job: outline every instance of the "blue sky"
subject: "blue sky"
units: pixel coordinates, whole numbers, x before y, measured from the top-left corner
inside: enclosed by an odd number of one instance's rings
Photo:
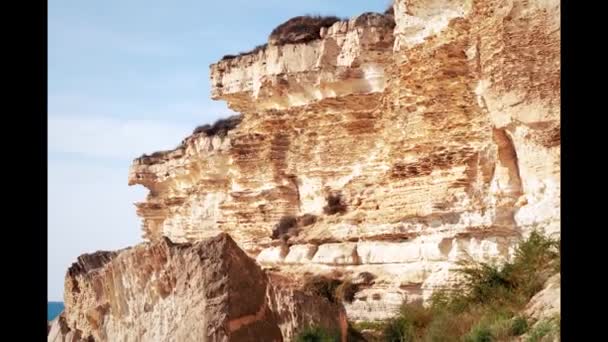
[[[224,55],[247,50],[266,41],[271,30],[280,23],[294,16],[306,14],[323,14],[350,17],[368,11],[384,11],[390,0],[308,0],[304,1],[270,0],[191,1],[127,0],[84,1],[80,0],[50,0],[48,15],[48,148],[49,152],[48,169],[48,292],[49,300],[62,301],[65,271],[78,255],[99,250],[114,250],[141,242],[140,225],[133,203],[144,199],[147,192],[144,187],[127,187],[128,168],[132,159],[144,153],[173,148],[197,126],[232,114],[223,103],[210,100],[209,65]]]

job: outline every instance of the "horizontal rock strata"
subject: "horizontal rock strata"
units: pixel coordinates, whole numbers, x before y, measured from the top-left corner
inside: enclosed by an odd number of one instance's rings
[[[427,299],[434,289],[455,283],[454,263],[461,258],[497,262],[509,258],[518,240],[534,229],[559,235],[560,208],[560,2],[555,0],[514,0],[448,1],[395,0],[394,17],[368,13],[320,30],[320,38],[306,43],[268,46],[253,53],[211,64],[212,98],[222,100],[242,115],[242,121],[225,135],[193,134],[178,149],[136,159],[130,169],[129,184],[140,184],[151,190],[145,202],[136,204],[146,240],[157,241],[165,237],[177,243],[194,242],[227,231],[243,249],[263,265],[297,278],[310,273],[371,272],[379,279],[347,305],[349,319],[366,320],[390,317],[403,300]],[[316,217],[312,224],[291,226],[281,240],[273,237],[273,230],[283,217],[302,217],[307,214]]]

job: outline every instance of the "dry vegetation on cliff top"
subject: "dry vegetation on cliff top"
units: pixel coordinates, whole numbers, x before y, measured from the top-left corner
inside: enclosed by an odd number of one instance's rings
[[[340,21],[348,20],[348,18],[340,18],[336,16],[306,15],[292,18],[274,28],[269,37],[269,41],[274,45],[280,45],[307,43],[321,38],[320,32],[322,28],[327,28]],[[258,45],[252,50],[241,52],[235,55],[231,54],[225,55],[220,59],[223,61],[234,59],[238,57],[255,54],[268,48],[268,43]],[[392,19],[394,14],[393,7],[392,2],[382,15],[389,16],[394,24],[394,19]]]
[[[258,45],[253,49],[248,51],[242,52],[236,55],[230,55],[232,54],[224,55],[221,59],[222,61],[229,60],[239,57],[247,55],[255,54],[266,49],[268,45],[269,44],[266,43]]]
[[[226,136],[227,132],[237,127],[241,123],[242,119],[242,115],[234,115],[227,118],[218,120],[212,124],[207,124],[196,127],[192,134],[198,134],[203,133],[209,136]]]
[[[200,134],[204,134],[209,137],[216,136],[225,137],[229,131],[237,127],[242,122],[242,116],[240,115],[234,115],[229,117],[216,120],[213,124],[207,124],[196,127],[193,132],[192,135]],[[138,158],[142,163],[147,164],[153,163],[153,159],[158,158],[162,158],[175,150],[164,150],[152,153],[151,155],[143,154]],[[179,149],[184,147],[187,140],[186,138],[175,149]]]
[[[329,27],[338,21],[345,20],[335,16],[306,15],[292,18],[281,24],[274,29],[268,39],[278,45],[305,43],[313,40],[320,39],[320,30],[323,28]]]
[[[269,39],[275,45],[280,45],[304,43],[320,38],[320,30],[324,27],[328,27],[341,20],[345,20],[335,16],[305,15],[292,18],[275,28],[270,34]],[[242,52],[236,55],[224,55],[221,60],[228,60],[243,56],[257,53],[267,48],[268,44],[266,43],[257,46],[253,49],[248,51]]]

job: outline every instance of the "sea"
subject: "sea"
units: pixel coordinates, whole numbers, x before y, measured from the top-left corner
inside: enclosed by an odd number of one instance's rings
[[[64,308],[63,302],[48,302],[47,305],[47,317],[49,321],[53,320],[55,318],[61,313]]]

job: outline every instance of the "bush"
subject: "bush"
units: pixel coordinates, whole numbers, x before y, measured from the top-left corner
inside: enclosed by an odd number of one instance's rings
[[[530,332],[526,339],[526,342],[538,342],[543,341],[544,337],[548,337],[558,333],[559,327],[555,325],[555,324],[548,320],[544,320],[536,324],[534,328]]]
[[[317,326],[312,326],[304,329],[299,333],[295,336],[295,341],[300,342],[340,342],[340,334],[336,332],[331,332],[321,327]]]
[[[421,339],[424,335],[424,331],[432,320],[432,314],[430,310],[424,307],[419,303],[412,303],[410,304],[404,304],[400,309],[400,313],[397,317],[392,319],[387,322],[383,330],[384,341],[412,341]]]
[[[424,307],[423,307],[421,303],[409,303],[403,305],[400,309],[400,315],[406,320],[411,323],[416,330],[420,330],[426,327],[431,322],[432,318],[432,314],[430,310]]]
[[[271,237],[273,239],[277,239],[288,238],[288,234],[292,232],[297,232],[296,228],[308,226],[315,223],[317,218],[315,215],[309,214],[305,214],[297,218],[291,215],[283,216],[273,229]]]
[[[466,312],[458,314],[454,314],[447,312],[433,312],[432,320],[424,331],[424,336],[427,341],[456,341],[460,342],[462,339],[461,337],[467,334],[478,318],[475,314]]]
[[[382,341],[470,341],[474,342],[510,340],[517,336],[521,336],[529,330],[528,322],[525,317],[515,315],[521,311],[531,298],[556,271],[560,262],[559,243],[534,231],[528,238],[520,242],[512,262],[499,266],[482,263],[462,263],[459,271],[465,275],[466,280],[460,289],[435,291],[430,301],[430,305],[427,309],[420,304],[404,304],[395,318],[384,322],[365,322],[356,324],[352,329],[369,329],[382,332]],[[354,287],[349,279],[342,281],[321,276],[317,276],[306,280],[305,285],[309,292],[322,296],[333,302],[352,300],[358,288]],[[559,333],[559,319],[539,322],[529,333],[526,341],[537,342]],[[360,273],[359,278],[369,277]]]
[[[171,152],[175,151],[173,150],[161,150],[163,151],[158,151],[153,153],[150,155],[145,154],[145,153],[140,156],[139,158],[143,158],[147,159],[154,158],[159,158],[157,159],[163,158],[168,154]],[[147,160],[148,162],[151,160]]]
[[[328,215],[333,215],[338,213],[342,213],[346,212],[346,206],[343,202],[342,197],[340,194],[331,194],[326,197],[327,205],[323,208],[323,212]]]
[[[294,44],[301,43],[305,43],[313,40],[320,39],[320,30],[324,27],[328,27],[341,20],[341,19],[335,16],[316,16],[306,15],[292,18],[275,28],[271,33],[269,39],[275,41],[276,45]]]
[[[542,341],[542,338],[549,334],[550,331],[551,333],[551,325],[547,322],[539,322],[530,333],[530,334],[526,340],[526,342],[537,342]]]
[[[311,225],[315,223],[317,219],[317,216],[310,214],[305,214],[298,218],[298,225],[303,227]]]
[[[430,306],[426,308],[413,304],[404,304],[398,316],[386,322],[383,331],[385,341],[472,341],[476,342],[509,340],[516,336],[521,336],[529,330],[528,322],[524,317],[516,316],[516,312],[521,312],[532,296],[540,290],[548,278],[558,271],[560,261],[559,242],[533,232],[528,238],[520,242],[512,262],[499,266],[482,263],[463,263],[459,270],[466,278],[461,289],[435,291],[430,300]],[[529,334],[528,341],[536,342],[559,332],[559,324],[552,320],[537,324]]]
[[[288,234],[291,230],[297,226],[297,221],[295,217],[290,215],[282,216],[279,222],[274,228],[272,234],[272,239],[279,239]]]
[[[213,136],[217,135],[222,137],[226,136],[227,132],[237,127],[241,123],[242,119],[242,115],[235,115],[224,119],[220,119],[211,125],[207,124],[200,126],[196,127],[192,134],[198,134],[203,133],[209,136]]]
[[[512,280],[513,285],[519,289],[527,297],[531,297],[541,289],[548,278],[559,271],[560,265],[560,241],[546,237],[535,231],[533,231],[528,238],[519,245],[516,251],[514,263],[505,265],[504,270]]]
[[[367,340],[363,334],[352,325],[349,322],[347,333],[347,341],[350,342],[367,342]]]
[[[512,294],[511,290],[515,287],[508,271],[506,272],[507,267],[500,268],[489,264],[482,263],[480,264],[468,265],[459,270],[465,275],[466,280],[465,287],[467,288],[465,302],[474,303],[490,304],[499,301],[509,300]]]
[[[359,291],[359,285],[354,283],[349,279],[342,280],[335,278],[322,275],[316,275],[306,279],[301,289],[308,294],[320,296],[325,298],[329,301],[334,303],[345,302],[351,303],[354,299],[355,294]]]
[[[484,263],[462,263],[459,271],[465,275],[465,301],[472,303],[480,303],[497,306],[503,306],[508,304],[515,307],[519,307],[526,304],[534,294],[541,290],[544,284],[551,275],[555,273],[556,263],[558,266],[560,257],[559,248],[559,242],[544,236],[534,230],[528,238],[520,243],[516,251],[513,262],[505,264],[501,267]]]
[[[413,329],[410,323],[401,317],[400,317],[399,317],[390,320],[385,327],[383,333],[384,340],[388,342],[403,342],[412,341],[414,337]]]
[[[511,319],[512,314],[508,312],[480,312],[482,315],[466,336],[465,340],[470,341],[499,341],[512,340],[512,337],[517,336],[513,334],[515,320]],[[516,329],[520,330],[526,327],[519,325]],[[518,324],[521,324],[521,321],[517,320]]]
[[[229,60],[234,59],[240,56],[238,55],[226,54],[228,55],[224,55],[221,59],[222,60]]]
[[[360,272],[358,276],[362,281],[362,283],[367,285],[371,284],[376,277],[375,275],[369,272]]]
[[[389,15],[394,16],[394,3],[392,0],[389,6],[388,6],[384,12],[385,15]]]
[[[341,283],[341,281],[337,279],[333,279],[320,275],[315,275],[305,280],[302,289],[305,292],[311,295],[314,295],[326,298],[329,301],[333,303],[337,302],[336,290]]]
[[[492,335],[492,333],[488,327],[481,325],[480,326],[476,326],[465,338],[465,342],[492,342],[494,339]]]
[[[267,43],[259,45],[258,45],[253,49],[245,52],[241,52],[237,55],[224,55],[221,60],[228,60],[247,55],[257,54],[258,52],[266,49],[268,45]]]
[[[528,329],[528,322],[526,318],[521,316],[517,316],[519,317],[514,318],[512,322],[510,332],[511,336],[519,336],[524,334]]]
[[[338,301],[343,301],[351,304],[354,299],[355,295],[359,290],[359,285],[355,284],[349,279],[345,279],[336,289],[335,296]]]
[[[358,322],[353,324],[352,328],[360,331],[363,330],[368,330],[383,331],[386,326],[386,322],[382,321],[361,321],[363,322]]]

